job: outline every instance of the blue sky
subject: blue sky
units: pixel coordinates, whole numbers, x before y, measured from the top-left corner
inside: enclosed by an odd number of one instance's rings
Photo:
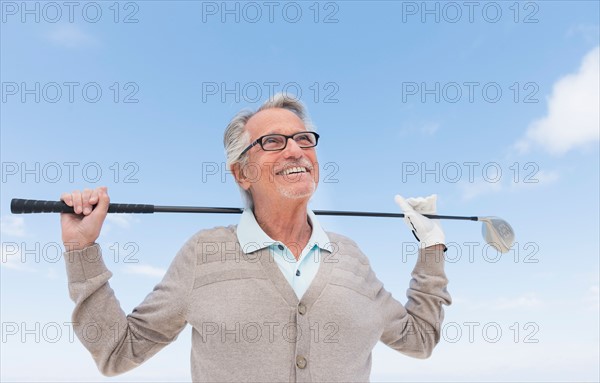
[[[422,196],[437,193],[440,214],[502,216],[514,227],[518,239],[512,252],[501,256],[484,245],[477,222],[442,222],[450,244],[447,267],[453,304],[447,308],[441,343],[429,360],[413,360],[379,344],[374,351],[372,375],[373,381],[495,381],[598,380],[599,128],[599,4],[593,1],[483,2],[394,2],[390,1],[304,2],[74,2],[73,8],[59,3],[3,1],[0,40],[2,193],[0,199],[2,229],[1,300],[2,341],[1,380],[117,381],[189,381],[190,331],[138,369],[112,380],[99,374],[89,354],[70,333],[71,310],[60,246],[58,215],[11,216],[10,198],[57,199],[63,191],[106,185],[113,201],[166,205],[241,206],[239,194],[231,176],[225,172],[221,137],[228,121],[240,108],[256,108],[274,91],[290,91],[305,103],[321,137],[318,149],[322,180],[310,206],[316,209],[398,211],[393,195]],[[200,229],[237,223],[238,216],[160,214],[145,216],[109,216],[99,240],[113,275],[110,283],[128,313],[152,290],[185,240]],[[404,302],[414,258],[414,239],[401,220],[321,217],[324,228],[352,237],[368,256],[377,275],[397,299]]]

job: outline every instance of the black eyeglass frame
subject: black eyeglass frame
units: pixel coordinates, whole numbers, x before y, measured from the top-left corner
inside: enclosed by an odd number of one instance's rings
[[[311,131],[301,131],[290,135],[278,134],[274,133],[261,136],[253,142],[247,147],[243,150],[239,157],[241,157],[246,153],[253,147],[259,144],[264,151],[277,151],[284,150],[287,146],[288,141],[290,138],[294,140],[294,137],[298,135],[305,134],[309,133],[315,135],[315,144],[310,146],[300,146],[302,149],[307,148],[316,147],[320,136],[318,133]],[[285,138],[285,143],[283,147],[279,149],[265,149],[262,142],[265,137],[269,137],[271,136],[279,136]]]

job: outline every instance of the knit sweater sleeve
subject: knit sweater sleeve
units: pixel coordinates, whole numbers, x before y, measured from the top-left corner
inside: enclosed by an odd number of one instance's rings
[[[430,356],[435,346],[440,341],[440,331],[444,316],[442,304],[451,305],[451,298],[446,288],[448,283],[444,270],[444,252],[438,247],[424,249],[420,251],[417,262],[411,274],[412,278],[407,293],[408,302],[404,306],[392,297],[390,293],[382,288],[378,295],[382,309],[383,321],[383,331],[380,340],[392,348],[407,355],[418,358],[426,358]]]
[[[108,282],[112,275],[103,262],[100,246],[95,244],[82,250],[68,252],[64,254],[66,265],[70,297],[76,303],[72,316],[74,330],[83,345],[89,350],[101,373],[107,376],[117,375],[137,367],[175,339],[186,325],[186,314],[190,292],[193,286],[196,259],[195,252],[195,242],[192,238],[179,251],[162,280],[146,298],[128,315],[121,309],[120,304]]]

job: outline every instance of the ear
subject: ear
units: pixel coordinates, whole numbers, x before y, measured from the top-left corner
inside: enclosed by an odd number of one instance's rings
[[[236,181],[244,190],[248,190],[250,187],[251,183],[249,179],[245,176],[242,168],[240,163],[236,163],[231,166],[231,171]]]

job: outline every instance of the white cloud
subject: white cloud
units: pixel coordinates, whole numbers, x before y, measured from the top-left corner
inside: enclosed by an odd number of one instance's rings
[[[459,297],[458,300],[453,296],[453,304],[457,303],[461,306],[471,310],[482,311],[497,311],[530,309],[541,308],[544,304],[536,292],[529,292],[513,297],[500,297],[492,301],[480,301],[474,300],[464,297]]]
[[[594,44],[598,42],[598,37],[600,33],[600,27],[597,25],[580,24],[570,28],[567,32],[568,37],[578,36],[582,36],[584,40],[590,43]]]
[[[526,152],[533,146],[540,146],[552,154],[563,154],[576,148],[586,147],[600,139],[600,121],[598,105],[600,105],[600,47],[596,47],[583,58],[581,66],[576,73],[567,75],[557,81],[548,100],[548,112],[546,116],[531,123],[524,137],[514,145],[521,152]]]
[[[560,177],[558,172],[554,171],[549,171],[541,170],[533,177],[536,179],[541,183],[548,184],[556,182]]]
[[[435,134],[439,128],[440,127],[440,123],[434,122],[429,122],[423,124],[420,129],[421,133],[425,134],[423,135],[431,136]]]
[[[506,174],[495,182],[496,178],[488,180],[481,178],[476,179],[472,182],[462,182],[458,183],[464,202],[483,195],[503,192],[516,192],[542,186],[548,186],[558,181],[560,177],[558,171],[540,170],[536,170],[535,173],[524,174],[520,174],[518,178],[519,183],[514,181],[514,174]]]
[[[71,24],[65,24],[63,25],[58,25],[46,36],[50,41],[58,45],[69,48],[73,48],[92,43],[94,41],[92,37],[88,35],[75,25]]]
[[[139,220],[131,214],[122,214],[107,214],[105,222],[103,229],[103,234],[109,233],[114,226],[121,229],[128,229],[132,227],[133,223],[139,222]]]
[[[125,267],[124,271],[129,274],[135,274],[153,277],[158,277],[162,278],[167,271],[164,269],[148,265],[144,265],[138,264],[132,265],[130,264]]]
[[[0,249],[1,261],[1,266],[4,268],[21,271],[26,271],[31,272],[35,271],[35,270],[27,266],[22,257],[21,249],[19,244],[14,242],[3,242]]]
[[[563,341],[543,337],[546,327],[539,326],[539,332],[533,327],[523,328],[524,324],[519,322],[521,328],[516,343],[514,339],[516,333],[514,323],[502,323],[502,335],[499,343],[492,343],[483,339],[483,324],[473,328],[473,342],[469,340],[471,330],[460,321],[462,333],[456,344],[445,339],[443,332],[441,342],[435,349],[431,358],[426,360],[408,358],[381,343],[377,344],[373,352],[373,364],[371,380],[379,382],[417,381],[440,382],[456,381],[475,382],[491,382],[504,381],[508,382],[539,381],[598,381],[598,343],[587,339],[586,335],[575,336]],[[491,329],[488,336],[492,336]]]
[[[463,200],[470,200],[481,195],[500,192],[502,190],[502,186],[500,181],[496,182],[490,182],[483,179],[480,179],[473,182],[463,182],[458,185],[461,190]]]
[[[515,297],[511,298],[501,298],[491,304],[491,309],[498,310],[527,309],[532,308],[537,308],[541,306],[542,302],[535,293],[527,293],[520,296]]]
[[[587,301],[589,306],[590,311],[593,311],[597,313],[600,308],[600,287],[597,285],[593,285],[588,289],[587,296],[585,297],[586,303]]]
[[[556,273],[553,271],[539,271],[541,272],[536,272],[531,274],[531,278],[539,279],[548,281],[553,279],[556,278]]]
[[[21,217],[9,215],[7,216],[2,216],[0,219],[0,231],[3,236],[5,235],[10,236],[21,237],[25,237],[25,230],[24,217]]]
[[[433,136],[438,131],[441,126],[441,123],[433,121],[421,121],[413,123],[407,123],[403,125],[399,131],[399,135],[402,137],[409,135],[419,134],[423,136]]]
[[[54,280],[58,280],[60,276],[60,275],[56,269],[52,267],[48,268],[45,276],[49,279]]]
[[[522,177],[518,183],[512,182],[510,186],[511,191],[535,187],[541,185],[549,185],[555,183],[560,177],[558,172],[554,171],[538,170],[535,174],[531,174],[526,177]]]

